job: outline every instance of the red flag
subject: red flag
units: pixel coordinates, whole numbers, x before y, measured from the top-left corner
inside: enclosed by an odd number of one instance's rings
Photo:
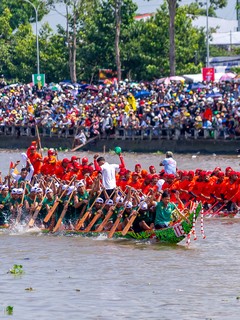
[[[14,166],[14,164],[11,160],[9,168],[12,169]]]

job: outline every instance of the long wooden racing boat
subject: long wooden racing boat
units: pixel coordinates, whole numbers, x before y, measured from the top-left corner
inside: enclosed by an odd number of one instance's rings
[[[159,229],[161,230],[144,231],[137,233],[133,231],[130,231],[125,235],[123,237],[122,232],[115,232],[112,238],[120,238],[133,239],[140,240],[155,239],[160,242],[165,243],[174,244],[178,243],[184,239],[191,231],[195,222],[199,215],[202,209],[202,205],[203,204],[199,203],[196,208],[194,212],[190,212],[186,219],[183,219],[168,227],[169,228]],[[97,237],[101,235],[106,235],[107,237],[108,232],[95,232],[93,231],[89,232],[69,230],[64,230],[63,232],[69,235],[71,234],[76,235],[80,235],[86,237]],[[51,233],[46,229],[42,231],[45,233]]]
[[[199,215],[202,209],[202,205],[203,204],[199,203],[196,208],[194,212],[190,212],[186,219],[183,219],[166,228],[158,230],[144,231],[137,233],[133,231],[130,231],[125,235],[123,237],[122,232],[115,232],[112,238],[120,238],[142,240],[155,239],[159,242],[164,243],[174,244],[178,243],[184,239],[191,231],[195,222]],[[93,231],[89,232],[70,230],[63,230],[54,234],[77,235],[88,237],[96,237],[106,235],[106,239],[108,232],[95,232]],[[33,229],[32,232],[41,232],[44,234],[51,234],[52,232],[48,229]],[[7,229],[5,226],[1,226],[2,229]],[[28,229],[29,232],[32,229]]]

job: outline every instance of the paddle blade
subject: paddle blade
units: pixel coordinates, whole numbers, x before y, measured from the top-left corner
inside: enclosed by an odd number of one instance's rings
[[[129,220],[122,232],[122,235],[125,236],[131,227],[133,223],[136,218],[136,215],[133,215]]]
[[[89,232],[92,228],[96,222],[100,217],[102,213],[97,213],[93,218],[86,228],[85,227],[84,232]]]
[[[108,238],[112,238],[112,237],[116,230],[121,220],[121,217],[118,217],[112,227],[108,234]]]
[[[89,216],[89,212],[87,211],[84,215],[79,221],[75,227],[76,232],[77,231],[81,228],[88,217]]]
[[[47,223],[50,219],[53,214],[58,206],[59,202],[55,202],[57,203],[54,203],[53,207],[48,211],[48,213],[44,219],[44,222]]]
[[[98,227],[96,230],[96,232],[101,232],[104,228],[108,221],[111,217],[113,213],[113,212],[114,211],[110,210],[105,217],[103,221]]]

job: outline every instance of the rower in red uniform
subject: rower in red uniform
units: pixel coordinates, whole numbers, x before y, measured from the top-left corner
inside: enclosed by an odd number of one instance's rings
[[[67,167],[70,162],[71,161],[67,158],[62,159],[64,160],[59,161],[57,166],[56,169],[55,173],[57,178],[62,179],[63,179],[63,177],[67,172]]]
[[[137,173],[140,179],[144,179],[147,174],[147,171],[143,169],[142,170],[141,164],[136,164],[135,167],[135,171],[133,172]]]
[[[33,147],[36,149],[37,149],[37,141],[32,141],[30,147],[29,146],[26,152],[26,153],[29,159],[29,156],[31,152],[32,149],[30,148]]]
[[[33,145],[28,148],[28,158],[33,166],[34,170],[34,174],[39,174],[41,172],[41,168],[43,163],[43,160],[41,154],[37,152],[36,147]]]
[[[149,173],[152,174],[156,174],[156,170],[155,166],[151,165],[150,167],[149,165]]]
[[[48,156],[46,156],[43,160],[43,164],[41,168],[41,173],[44,175],[54,175],[57,167],[57,159],[55,150],[51,149],[49,149],[48,152]]]
[[[133,172],[132,175],[131,180],[128,185],[135,189],[136,190],[141,190],[142,182],[140,180],[139,174],[137,172]]]

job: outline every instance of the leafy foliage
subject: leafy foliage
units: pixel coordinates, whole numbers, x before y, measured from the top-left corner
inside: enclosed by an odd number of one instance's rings
[[[40,61],[40,72],[46,74],[46,79],[48,83],[72,78],[73,50],[76,54],[76,74],[78,82],[82,80],[89,81],[98,80],[98,70],[103,68],[116,70],[115,53],[115,29],[114,0],[48,0],[47,6],[39,9],[39,20],[48,9],[51,4],[52,9],[59,1],[66,6],[67,27],[59,26],[57,32],[53,32],[48,24],[44,24],[41,29],[39,35]],[[140,21],[134,20],[137,8],[136,4],[131,0],[122,0],[121,7],[121,26],[120,41],[121,63],[123,76],[135,80],[149,80],[169,75],[170,66],[169,61],[169,12],[167,2],[160,6],[156,14],[146,21]],[[36,35],[28,21],[33,21],[33,14],[31,6],[22,0],[21,5],[14,0],[1,0],[0,5],[0,73],[4,74],[6,78],[24,82],[31,82],[31,74],[36,73]],[[205,35],[204,29],[198,29],[192,26],[192,20],[205,9],[198,3],[193,3],[188,6],[177,6],[175,20],[176,68],[176,74],[193,73],[198,72],[205,63],[206,50]],[[219,50],[210,46],[211,54],[218,55]],[[225,0],[220,0],[218,5],[223,6]],[[33,1],[36,6],[40,2]]]
[[[8,315],[13,315],[13,309],[14,307],[9,305],[9,307],[8,305],[5,309],[5,313]]]
[[[14,275],[20,275],[24,273],[23,268],[23,266],[21,265],[14,264],[13,267],[9,270],[9,274],[10,273]]]

